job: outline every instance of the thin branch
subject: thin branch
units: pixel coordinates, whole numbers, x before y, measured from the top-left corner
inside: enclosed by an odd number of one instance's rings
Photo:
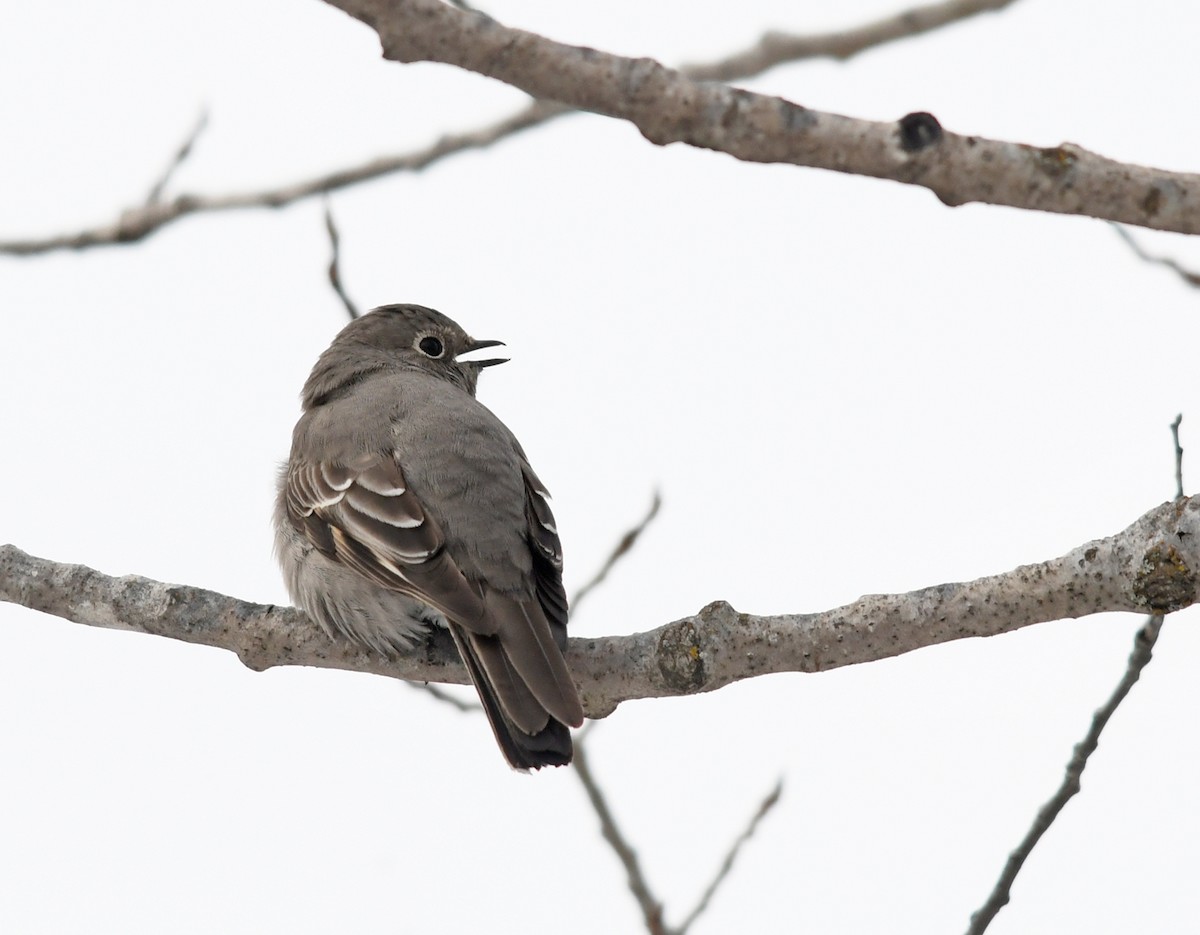
[[[566,655],[590,718],[604,717],[623,701],[639,698],[681,696],[716,690],[735,681],[776,672],[814,672],[891,657],[925,646],[964,638],[995,635],[1038,623],[1114,611],[1164,614],[1196,603],[1200,578],[1200,497],[1160,504],[1119,534],[1082,545],[1058,558],[966,583],[945,584],[897,595],[867,595],[844,607],[818,613],[761,616],[739,612],[721,600],[708,605],[696,614],[639,634],[571,639]],[[35,558],[10,545],[0,547],[0,599],[87,625],[137,631],[231,650],[248,666],[259,671],[277,665],[305,665],[368,672],[416,681],[466,683],[466,674],[447,635],[434,631],[417,652],[390,660],[331,639],[296,609],[257,605],[191,586],[166,584],[135,576],[113,578],[84,567]]]
[[[445,136],[432,145],[412,153],[377,158],[362,164],[277,188],[227,195],[210,196],[188,194],[180,195],[168,202],[138,206],[123,212],[117,221],[79,232],[38,239],[0,241],[0,254],[31,255],[66,249],[79,249],[136,242],[180,219],[193,214],[256,208],[280,208],[310,197],[330,193],[397,172],[418,172],[446,157],[473,150],[483,149],[515,133],[570,112],[569,108],[549,102],[534,102],[513,115],[471,132]]]
[[[486,148],[510,136],[575,111],[567,105],[536,100],[514,115],[471,132],[445,137],[432,146],[414,153],[383,157],[355,166],[275,189],[220,196],[184,194],[167,203],[136,206],[122,213],[116,222],[74,233],[42,238],[0,241],[0,254],[31,255],[62,249],[77,249],[136,242],[191,214],[253,208],[280,208],[315,195],[326,194],[398,172],[416,172],[457,153]],[[879,44],[905,38],[1013,2],[967,2],[953,0],[911,10],[846,32],[810,37],[769,33],[749,49],[712,63],[686,66],[681,71],[696,80],[732,80],[749,77],[786,62],[827,56],[845,58]]]
[[[414,689],[422,691],[438,701],[449,705],[462,712],[482,712],[482,707],[479,703],[463,699],[431,683],[425,682],[406,681],[402,683]]]
[[[570,602],[572,612],[576,611],[580,602],[596,587],[604,581],[613,568],[633,547],[657,515],[661,506],[661,494],[656,490],[653,494],[652,502],[648,511],[638,523],[625,532],[594,576],[578,589]]]
[[[351,320],[359,318],[359,311],[344,289],[341,279],[340,268],[340,236],[333,217],[328,199],[326,198],[324,208],[325,227],[329,238],[331,249],[331,257],[328,269],[328,277],[332,287],[345,308]]]
[[[1033,849],[1067,803],[1081,789],[1081,777],[1091,755],[1097,748],[1100,736],[1112,715],[1138,680],[1143,669],[1149,662],[1164,619],[1160,614],[1149,618],[1139,630],[1123,677],[1107,702],[1094,714],[1090,728],[1082,741],[1075,747],[1058,790],[1039,812],[1033,824],[1020,844],[1011,854],[999,879],[985,904],[972,915],[966,935],[982,935],[996,915],[1009,901],[1011,887]]]
[[[161,176],[148,193],[145,204],[151,205],[160,204],[163,192],[173,176],[191,154],[198,139],[207,126],[209,117],[207,109],[202,109],[194,126],[171,160]]]
[[[767,33],[751,48],[715,63],[684,66],[679,70],[693,80],[730,81],[762,73],[781,64],[816,58],[848,59],[864,51],[936,30],[983,13],[999,11],[1013,4],[1016,0],[951,0],[912,8],[854,28],[818,35],[799,35],[773,31]]]
[[[1097,748],[1101,733],[1116,710],[1128,694],[1150,660],[1164,621],[1162,614],[1155,614],[1148,618],[1138,632],[1123,677],[1109,699],[1094,715],[1088,733],[1076,747],[1066,768],[1063,781],[1056,793],[1041,809],[1020,845],[1011,853],[1000,877],[984,905],[972,915],[967,935],[981,935],[1002,908],[1009,902],[1012,885],[1030,854],[1070,799],[1080,791],[1082,774],[1091,756]],[[1179,428],[1183,417],[1180,413],[1170,426],[1174,443],[1177,492],[1176,504],[1183,505],[1182,462],[1183,450],[1179,442]]]
[[[377,30],[386,58],[401,62],[433,61],[454,65],[519,88],[533,96],[628,121],[658,146],[678,142],[725,153],[745,161],[814,167],[926,187],[950,207],[975,202],[1091,217],[1183,233],[1200,233],[1200,175],[1140,167],[1111,160],[1069,143],[1047,148],[956,134],[943,129],[931,114],[914,113],[894,122],[870,121],[813,110],[775,96],[753,93],[716,82],[698,81],[647,58],[630,58],[557,42],[433,0],[325,0]]]
[[[1120,224],[1112,223],[1112,227],[1138,258],[1147,263],[1165,267],[1173,272],[1187,285],[1194,288],[1200,288],[1200,273],[1195,272],[1188,269],[1174,259],[1166,256],[1151,254],[1145,251],[1131,233]]]
[[[1175,453],[1176,500],[1184,499],[1184,490],[1182,470],[1183,456],[1184,452],[1180,442],[1179,431],[1182,420],[1182,413],[1179,413],[1171,424],[1171,428]]]
[[[728,849],[716,873],[694,908],[679,926],[668,926],[665,921],[663,904],[650,887],[635,850],[618,825],[608,805],[605,794],[593,775],[583,739],[583,732],[577,735],[573,766],[600,821],[603,835],[626,870],[628,887],[641,909],[647,930],[653,935],[684,935],[707,909],[719,888],[728,876],[742,848],[752,837],[762,821],[778,802],[782,793],[782,779],[778,781],[759,805],[746,827]]]
[[[573,760],[574,770],[584,787],[592,807],[600,821],[602,834],[626,870],[628,887],[641,908],[646,928],[651,935],[671,935],[663,920],[663,907],[653,894],[642,870],[636,852],[625,838],[617,824],[604,796],[591,771],[584,743],[576,743]]]
[[[716,892],[730,872],[741,849],[751,838],[762,821],[778,802],[782,793],[782,779],[780,779],[762,801],[745,829],[733,843],[726,855],[717,873],[706,889],[698,903],[681,925],[674,929],[675,935],[685,935],[692,925],[706,910]]]

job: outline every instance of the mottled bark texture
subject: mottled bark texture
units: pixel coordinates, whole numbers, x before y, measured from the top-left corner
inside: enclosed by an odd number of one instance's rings
[[[744,678],[775,672],[815,672],[889,657],[936,643],[1009,632],[1032,624],[1111,611],[1165,614],[1195,603],[1200,562],[1200,498],[1185,498],[1156,507],[1119,534],[1081,546],[1059,558],[966,583],[946,584],[898,595],[869,595],[843,607],[819,613],[761,616],[739,612],[723,601],[712,602],[696,614],[640,634],[571,640],[568,659],[590,717],[605,716],[624,700],[708,692]],[[84,624],[143,632],[228,649],[256,671],[279,665],[307,665],[361,671],[420,681],[466,683],[466,677],[448,635],[438,631],[415,654],[390,660],[358,650],[345,641],[333,641],[295,609],[253,604],[201,589],[130,576],[113,578],[87,568],[35,558],[10,545],[0,547],[0,599]]]
[[[1171,172],[1117,162],[1068,143],[1045,147],[959,135],[942,128],[931,114],[912,115],[893,122],[870,121],[810,109],[779,97],[749,92],[719,82],[699,80],[647,58],[630,58],[562,43],[501,24],[483,13],[464,10],[438,0],[326,0],[377,31],[386,58],[405,63],[426,61],[450,64],[510,84],[536,97],[632,122],[650,142],[661,145],[678,142],[723,152],[745,161],[796,164],[926,186],[949,206],[978,202],[1096,218],[1187,234],[1200,232],[1200,175]]]

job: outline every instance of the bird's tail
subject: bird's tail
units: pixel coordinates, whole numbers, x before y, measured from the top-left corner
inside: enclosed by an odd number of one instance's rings
[[[570,763],[573,750],[568,726],[549,714],[514,668],[499,638],[472,633],[452,623],[449,628],[479,696],[498,744],[510,766],[520,770],[539,769],[545,766],[561,766]]]

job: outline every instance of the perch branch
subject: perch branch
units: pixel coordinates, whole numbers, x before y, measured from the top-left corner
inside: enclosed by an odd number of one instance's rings
[[[814,672],[885,658],[949,640],[995,635],[1038,623],[1111,611],[1167,613],[1197,601],[1197,571],[1200,567],[1200,497],[1162,503],[1115,536],[1082,545],[1063,556],[971,582],[939,585],[904,594],[866,596],[844,607],[818,613],[765,616],[741,613],[719,600],[690,616],[649,631],[622,636],[571,639],[567,657],[590,717],[607,716],[622,702],[637,698],[680,696],[715,690],[742,679],[781,671]],[[331,639],[295,609],[250,603],[191,586],[167,584],[135,576],[114,578],[85,567],[39,559],[11,545],[0,546],[0,599],[83,624],[142,632],[228,649],[254,670],[280,665],[307,665],[369,672],[417,681],[464,683],[467,679],[448,636],[434,631],[419,651],[391,660]]]

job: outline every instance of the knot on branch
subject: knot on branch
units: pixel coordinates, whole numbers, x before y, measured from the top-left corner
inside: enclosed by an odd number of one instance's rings
[[[654,657],[659,672],[666,686],[674,693],[687,694],[710,690],[725,683],[718,664],[722,650],[728,648],[730,635],[742,626],[744,617],[725,601],[716,601],[704,607],[695,616],[676,621],[662,628],[657,638]]]
[[[1057,147],[1036,149],[1034,151],[1039,168],[1049,177],[1057,181],[1067,174],[1078,163],[1078,154],[1075,147],[1071,144],[1064,144]]]
[[[705,654],[700,644],[700,633],[693,619],[689,618],[671,624],[664,628],[657,642],[656,657],[658,668],[666,684],[671,690],[683,693],[693,693],[701,690],[707,681]]]
[[[925,112],[915,112],[905,116],[898,121],[898,127],[900,146],[905,152],[913,153],[937,144],[943,139],[943,130],[938,120],[932,114]]]
[[[1133,593],[1154,613],[1168,613],[1190,605],[1196,601],[1197,576],[1174,546],[1156,545],[1146,552],[1134,582]]]

